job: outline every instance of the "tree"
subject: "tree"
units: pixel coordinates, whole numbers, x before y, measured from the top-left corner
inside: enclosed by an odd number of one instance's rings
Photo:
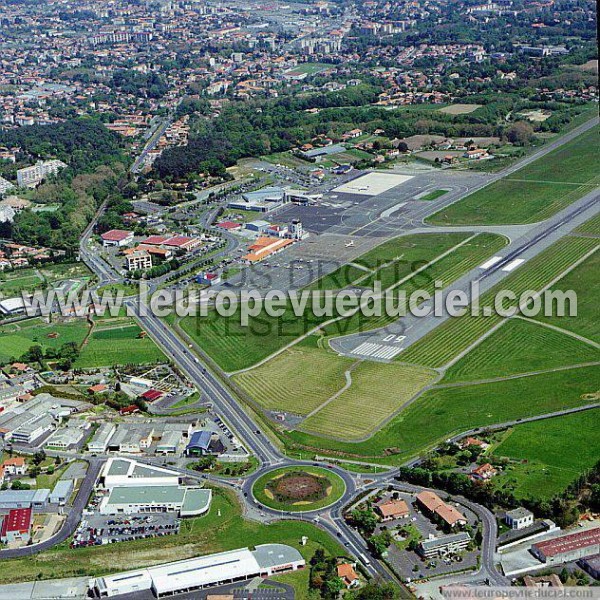
[[[524,121],[518,121],[509,128],[507,132],[507,138],[509,142],[519,145],[525,145],[531,142],[534,137],[534,131],[531,125]]]
[[[370,509],[357,509],[352,512],[352,521],[360,531],[369,536],[373,533],[378,523],[377,515]]]

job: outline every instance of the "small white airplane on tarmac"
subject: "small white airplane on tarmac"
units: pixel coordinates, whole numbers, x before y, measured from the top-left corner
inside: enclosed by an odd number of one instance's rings
[[[345,244],[345,247],[354,247],[354,240],[350,240],[349,242]]]

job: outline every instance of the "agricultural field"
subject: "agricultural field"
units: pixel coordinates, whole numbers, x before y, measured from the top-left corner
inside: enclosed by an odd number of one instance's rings
[[[482,295],[480,302],[481,307],[493,306],[493,297],[499,289],[509,289],[515,292],[518,296],[527,290],[539,290],[550,284],[553,280],[597,247],[597,240],[590,238],[567,237],[560,240],[505,278],[501,283]],[[445,365],[461,352],[465,350],[501,321],[501,317],[495,314],[489,317],[468,315],[448,320],[415,344],[411,346],[398,357],[404,362],[409,362],[437,368]]]
[[[496,181],[437,213],[428,219],[429,223],[438,225],[479,224],[491,225],[496,224],[527,223],[540,221],[549,217],[591,191],[600,183],[598,154],[597,149],[598,127],[594,127],[571,141],[506,177]]]
[[[589,410],[546,420],[518,425],[509,430],[504,436],[500,444],[493,449],[493,455],[498,458],[505,457],[511,461],[493,481],[495,487],[511,490],[518,497],[536,497],[549,498],[563,490],[585,470],[592,467],[598,459],[598,422],[600,415],[598,410]]]
[[[552,316],[548,317],[542,316],[536,318],[539,322],[544,323],[570,331],[594,341],[600,344],[600,323],[598,317],[598,299],[600,295],[600,282],[598,276],[600,269],[600,253],[596,252],[564,277],[552,290],[559,289],[563,291],[572,290],[577,294],[577,316]]]
[[[223,551],[269,543],[284,543],[298,549],[308,562],[318,548],[322,548],[328,555],[345,556],[344,549],[326,533],[311,523],[304,521],[278,521],[268,525],[244,519],[239,503],[233,492],[215,488],[209,512],[204,516],[183,520],[180,534],[74,550],[63,544],[34,555],[15,559],[6,559],[0,562],[0,584],[25,581],[87,576],[94,577]],[[308,598],[309,568],[299,572],[280,576],[282,580],[297,586],[297,599],[304,600]],[[305,547],[299,544],[303,535],[309,539]]]
[[[68,342],[82,343],[90,328],[85,319],[75,319],[62,323],[47,323],[39,318],[35,318],[0,326],[0,362],[7,362],[12,359],[16,359],[28,350],[32,345],[40,345],[44,351],[49,348],[58,348]]]
[[[427,391],[395,417],[379,431],[363,442],[345,442],[297,431],[286,432],[284,438],[290,450],[300,447],[318,448],[320,453],[329,451],[363,459],[377,459],[385,463],[398,464],[410,457],[420,454],[429,448],[453,435],[473,428],[508,422],[512,420],[588,404],[590,400],[588,394],[595,395],[600,386],[600,370],[596,367],[582,367],[574,369],[508,379],[490,383],[468,384],[452,387],[435,387]]]
[[[345,383],[344,373],[356,362],[351,359],[344,358],[318,348],[314,342],[315,336],[311,336],[262,365],[233,377],[234,382],[241,386],[257,403],[267,410],[279,410],[305,416],[320,406],[328,399],[341,390]]]
[[[396,363],[386,364],[364,361],[351,371],[351,385],[303,422],[299,429],[313,433],[347,440],[360,439],[369,435],[388,418],[397,411],[416,394],[435,380],[437,373],[431,370],[418,367],[402,365]]]
[[[114,322],[110,320],[102,321],[102,325],[94,329],[87,342],[82,348],[80,356],[75,366],[81,368],[87,368],[128,364],[132,363],[139,364],[154,363],[165,359],[164,355],[149,337],[140,337],[141,329],[133,320],[119,319]]]
[[[501,377],[586,363],[600,360],[600,349],[565,334],[517,317],[508,320],[498,329],[480,343],[459,361],[448,369],[442,383],[448,383],[460,381],[471,381],[488,378]]]

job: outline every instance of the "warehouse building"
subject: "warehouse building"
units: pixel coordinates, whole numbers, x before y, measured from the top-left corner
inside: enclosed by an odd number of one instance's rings
[[[169,485],[144,487],[138,486],[121,486],[115,487],[100,501],[99,512],[103,515],[167,512],[177,512],[181,517],[192,516],[197,516],[205,513],[209,510],[213,492],[209,489]]]
[[[596,555],[600,553],[600,527],[595,528],[556,538],[535,543],[531,547],[530,552],[542,562],[551,565],[569,562]]]
[[[92,438],[88,443],[88,450],[93,453],[102,453],[106,451],[109,441],[115,432],[117,427],[111,423],[102,423],[98,429],[97,429]]]
[[[109,458],[102,471],[100,477],[100,485],[109,490],[118,486],[134,487],[169,486],[177,486],[179,483],[179,474],[171,470],[156,466],[145,465],[134,460],[123,458]]]
[[[31,508],[11,509],[8,514],[3,519],[0,531],[0,540],[4,543],[9,543],[18,541],[26,543],[30,540],[31,527],[33,519]]]
[[[455,554],[466,549],[471,540],[469,534],[465,532],[461,532],[456,534],[443,536],[438,538],[427,540],[423,540],[419,545],[419,553],[426,558],[432,558],[438,556],[444,556],[448,554]]]
[[[46,507],[49,500],[50,490],[41,488],[33,490],[6,490],[0,491],[0,510],[6,510],[24,508],[30,508],[41,509]]]
[[[58,505],[63,506],[69,501],[70,497],[74,490],[74,481],[70,479],[60,480],[55,484],[54,488],[49,496],[49,502]]]
[[[131,572],[96,579],[94,585],[94,593],[100,597],[111,597],[119,595],[130,595],[137,592],[150,591],[158,598],[248,580],[257,577],[265,577],[284,572],[296,570],[305,567],[305,561],[297,550],[289,546],[281,544],[266,544],[258,546],[253,550],[246,548],[176,562]]]

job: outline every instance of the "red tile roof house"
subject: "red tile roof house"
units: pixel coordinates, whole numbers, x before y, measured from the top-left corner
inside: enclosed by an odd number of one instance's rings
[[[113,246],[120,247],[126,246],[134,242],[134,233],[131,231],[119,230],[111,230],[101,234],[101,238],[104,246],[105,247]]]
[[[407,503],[403,500],[394,500],[392,499],[379,505],[376,508],[384,522],[407,517],[410,513]]]
[[[434,492],[424,491],[416,495],[417,502],[424,508],[426,512],[439,517],[448,525],[451,527],[458,525],[465,525],[467,522],[467,518],[454,507],[443,502]]]
[[[471,473],[471,478],[477,480],[486,481],[490,479],[496,475],[498,471],[489,463],[486,463],[474,469]]]
[[[0,540],[4,543],[8,543],[17,541],[28,542],[30,538],[30,534],[32,522],[32,508],[22,508],[20,509],[12,509],[4,518],[0,532]]]
[[[358,586],[360,582],[359,578],[352,564],[343,563],[337,566],[337,574],[339,578],[341,578],[345,586],[349,589]]]

